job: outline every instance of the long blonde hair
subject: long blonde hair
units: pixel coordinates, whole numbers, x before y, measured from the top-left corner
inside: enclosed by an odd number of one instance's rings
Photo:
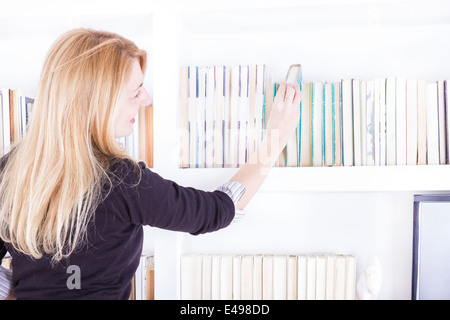
[[[54,263],[76,251],[78,245],[86,240],[86,231],[93,213],[104,195],[104,187],[112,182],[108,178],[108,165],[112,159],[127,157],[123,149],[118,146],[114,137],[114,119],[118,106],[120,96],[130,75],[132,60],[137,58],[144,73],[146,66],[146,52],[140,49],[132,42],[116,34],[88,29],[76,29],[65,33],[51,46],[44,64],[31,118],[24,138],[13,145],[0,176],[0,237],[6,242],[10,242],[16,250],[37,259],[46,254],[51,256]]]

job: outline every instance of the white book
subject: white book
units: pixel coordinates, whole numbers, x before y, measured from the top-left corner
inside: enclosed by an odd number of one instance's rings
[[[418,100],[417,102],[418,94],[418,89],[417,87],[418,83],[416,79],[408,79],[407,82],[407,165],[417,165],[417,150],[418,118]]]
[[[225,76],[226,68],[223,66],[215,66],[215,79],[216,83],[215,92],[215,109],[214,132],[214,147],[213,151],[214,163],[214,167],[218,168],[223,167],[224,161],[224,147],[225,143],[224,139],[225,107]]]
[[[353,140],[354,146],[354,166],[362,166],[361,151],[361,114],[360,93],[361,95],[360,88],[361,84],[360,80],[355,79],[352,81],[353,109],[353,126],[354,130],[353,134],[354,142]]]
[[[239,133],[238,129],[239,113],[239,93],[240,71],[240,66],[233,66],[231,72],[231,80],[230,113],[230,140],[229,144],[230,160],[230,166],[234,168],[238,166],[238,161]]]
[[[406,77],[397,77],[396,82],[396,134],[397,142],[396,144],[397,150],[396,154],[397,158],[397,165],[406,165],[407,146],[406,135],[407,130],[406,113]]]
[[[307,267],[306,256],[297,256],[297,272],[298,270],[297,279],[297,299],[300,300],[306,300],[307,296],[306,292],[307,288]]]
[[[348,300],[353,300],[355,299],[356,277],[356,257],[352,256],[347,256],[346,260],[346,267],[345,282],[346,280],[345,289],[345,299]]]
[[[302,95],[301,108],[301,130],[300,153],[300,166],[311,166],[311,144],[310,133],[311,135],[310,126],[311,122],[310,115],[310,87],[309,83],[303,82],[301,84]]]
[[[9,153],[11,144],[10,121],[10,117],[9,96],[9,90],[7,89],[1,89],[0,92],[2,111],[2,127],[3,133],[2,131],[3,139],[3,154]]]
[[[297,300],[297,282],[298,284],[297,278],[298,274],[297,267],[297,257],[292,255],[291,255],[287,257],[287,294],[286,299],[289,300]]]
[[[265,255],[263,256],[262,267],[263,265],[262,272],[262,299],[265,300],[273,300],[273,259],[274,261],[273,255]]]
[[[374,102],[375,90],[375,81],[367,81],[366,86],[366,151],[366,166],[375,166],[375,131],[376,127],[375,118],[375,106]]]
[[[445,96],[446,114],[446,124],[447,122],[446,131],[446,150],[447,152],[446,157],[447,159],[446,164],[450,163],[450,95],[449,80],[445,80],[444,85]]]
[[[202,300],[211,300],[212,298],[212,282],[213,274],[212,255],[203,255],[202,260]],[[216,270],[213,271],[217,272]]]
[[[386,79],[384,78],[379,79],[380,83],[379,87],[380,87],[379,111],[380,127],[380,165],[385,167],[386,163]]]
[[[193,66],[189,66],[188,75],[189,73],[188,109],[189,135],[189,167],[194,169],[197,165],[196,153],[197,135],[197,118],[196,113],[197,105],[197,67]]]
[[[275,255],[273,262],[273,300],[286,300],[287,296],[287,256],[283,255]]]
[[[215,94],[215,70],[213,66],[211,66],[206,68],[206,78],[205,101],[205,167],[210,168],[214,167],[214,159],[213,155],[214,149],[214,133],[215,111],[216,106],[215,103],[216,99]]]
[[[396,153],[397,149],[396,144],[396,78],[387,78],[386,85],[386,165],[396,165]]]
[[[380,158],[381,154],[380,153],[380,118],[380,83],[379,79],[375,79],[374,84],[374,155],[375,159],[374,161],[374,165],[379,166],[381,161]]]
[[[231,159],[231,150],[230,152],[231,139],[230,135],[231,129],[231,77],[232,67],[225,67],[225,74],[224,85],[225,89],[224,108],[224,144],[223,149],[224,157],[224,162],[223,167],[231,167],[232,160]]]
[[[238,118],[238,166],[244,165],[246,161],[247,143],[247,131],[249,111],[248,86],[248,66],[242,65],[240,68],[240,88],[239,95]]]
[[[256,132],[255,143],[255,148],[258,148],[259,144],[263,137],[263,112],[264,102],[265,74],[264,76],[265,69],[265,65],[257,65],[256,68],[257,75],[256,76],[256,91],[255,114],[255,128]]]
[[[314,82],[312,88],[312,103],[311,107],[312,127],[312,165],[315,166],[323,166],[323,102],[323,83],[319,82]]]
[[[343,150],[343,166],[353,166],[354,164],[353,155],[354,151],[353,142],[353,121],[352,88],[352,80],[342,80],[341,88],[342,92],[342,122],[343,130],[342,128]]]
[[[446,147],[445,120],[445,111],[446,113],[445,103],[444,81],[437,81],[438,91],[438,110],[439,132],[439,164],[446,164],[446,152],[447,154]]]
[[[248,79],[248,102],[247,137],[247,158],[255,152],[256,141],[256,85],[257,69],[256,65],[250,65],[248,68],[249,72]]]
[[[220,271],[220,300],[233,300],[233,255],[223,255],[221,259]]]
[[[337,255],[335,261],[335,266],[334,287],[334,299],[337,300],[344,300],[345,298],[346,292],[345,287],[346,265],[346,257],[342,255]]]
[[[307,255],[306,258],[306,300],[315,300],[316,298],[316,257],[313,255]]]
[[[179,136],[180,136],[179,142],[180,146],[180,168],[188,168],[189,166],[189,107],[189,67],[183,65],[180,69],[180,123],[179,128],[180,132]]]
[[[417,165],[427,165],[427,105],[426,82],[420,79],[418,82],[418,135],[417,133],[418,139],[418,156]]]
[[[325,299],[328,300],[334,300],[334,286],[335,266],[335,255],[327,255],[326,258],[326,290]]]
[[[324,255],[316,255],[316,278],[315,299],[318,300],[325,300],[326,296],[326,276],[327,272],[326,271],[326,256]]]
[[[190,254],[181,257],[181,300],[200,300],[202,296],[202,255]]]
[[[367,82],[365,81],[361,81],[360,86],[360,98],[361,120],[361,165],[363,166],[367,166],[367,103],[366,99],[367,99],[366,93],[367,87]]]
[[[198,67],[198,87],[197,114],[196,112],[197,118],[197,163],[199,168],[205,168],[205,130],[206,120],[205,116],[206,106],[206,67]]]
[[[342,166],[342,116],[341,93],[341,82],[337,81],[333,83],[333,104],[334,108],[333,117],[333,127],[334,125],[333,134],[333,160],[334,158],[333,165],[336,166]]]
[[[430,83],[426,85],[427,113],[427,160],[429,165],[439,165],[439,138],[438,115],[437,85],[437,83]]]
[[[252,296],[253,300],[262,300],[263,280],[263,256],[261,255],[254,255],[253,258],[253,285]]]
[[[234,256],[233,257],[233,300],[241,300],[241,262],[242,256],[240,255],[236,255]]]
[[[244,300],[252,300],[253,298],[252,291],[253,293],[253,256],[251,255],[243,255],[241,261],[241,299]]]
[[[324,107],[324,122],[325,126],[323,132],[324,130],[324,146],[325,150],[324,155],[324,165],[329,166],[333,166],[333,121],[332,88],[332,83],[324,83],[324,87],[323,91],[324,93],[323,97],[324,101],[323,103]]]
[[[210,289],[211,293],[210,296],[212,300],[216,300],[220,299],[221,287],[221,262],[222,256],[217,254],[213,254],[211,260],[211,276],[210,274],[211,282]]]

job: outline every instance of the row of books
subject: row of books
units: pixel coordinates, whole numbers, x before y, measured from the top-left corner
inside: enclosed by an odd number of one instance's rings
[[[11,143],[25,136],[28,120],[35,100],[23,94],[21,89],[0,89],[0,151],[2,156],[10,151]],[[130,136],[118,139],[118,141],[130,156],[135,159],[145,161],[148,167],[153,167],[153,108],[151,107],[141,108],[136,118],[136,124],[133,132]]]
[[[265,84],[269,76],[264,65],[241,65],[232,67],[226,66],[212,66],[208,67],[188,66],[181,68],[180,96],[181,106],[180,118],[181,152],[181,167],[200,167],[237,167],[245,162],[248,154],[254,151],[262,137],[264,120],[264,100]]]
[[[26,128],[31,110],[35,99],[25,96],[21,89],[4,89],[0,89],[0,151],[2,156],[10,151],[11,142],[24,136],[26,132]]]
[[[208,254],[189,254],[181,256],[181,299],[194,300],[345,300],[355,300],[356,272],[356,258],[351,255],[322,254],[314,255],[233,255]]]
[[[283,167],[314,166],[364,166],[444,164],[450,163],[450,112],[446,110],[450,100],[447,81],[437,81],[430,83],[421,80],[402,77],[379,78],[372,80],[351,79],[335,81],[303,82],[301,71],[289,81],[298,81],[302,91],[301,116],[297,129],[274,165]],[[180,122],[181,168],[238,167],[246,162],[248,155],[255,151],[265,132],[266,123],[279,85],[271,80],[265,65],[199,67],[195,66],[182,67],[180,81]]]

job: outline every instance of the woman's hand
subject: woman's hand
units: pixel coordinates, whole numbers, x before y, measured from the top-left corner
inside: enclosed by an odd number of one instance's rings
[[[272,109],[266,128],[266,133],[271,144],[271,150],[276,153],[275,158],[277,158],[280,152],[283,150],[287,143],[294,133],[294,131],[298,125],[300,116],[300,103],[302,98],[299,86],[297,83],[293,85],[282,82],[279,87],[273,103]]]

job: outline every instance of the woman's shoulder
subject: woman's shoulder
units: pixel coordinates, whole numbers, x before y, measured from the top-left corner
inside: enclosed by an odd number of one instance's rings
[[[124,182],[132,184],[138,183],[141,179],[144,171],[147,167],[145,163],[146,162],[138,161],[128,158],[115,158],[110,162],[109,167],[107,171],[110,178],[115,182]]]

